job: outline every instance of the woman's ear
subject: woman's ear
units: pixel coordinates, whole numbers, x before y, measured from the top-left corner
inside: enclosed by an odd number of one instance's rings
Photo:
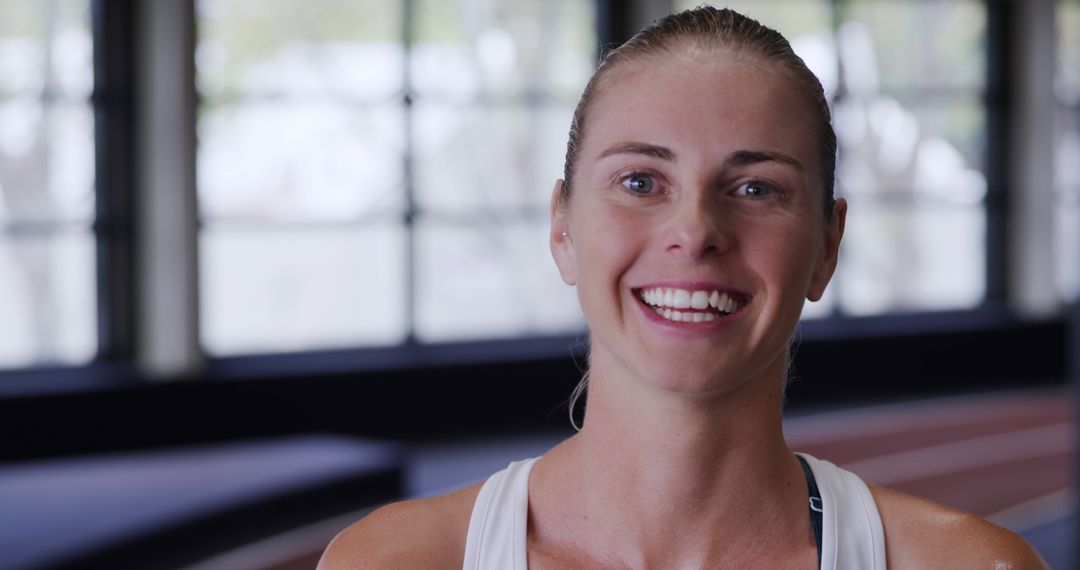
[[[818,301],[822,296],[837,266],[839,250],[845,227],[847,206],[845,198],[837,198],[834,204],[832,213],[826,233],[824,249],[815,268],[807,295],[807,299],[811,301]]]
[[[550,248],[555,262],[562,278],[565,283],[572,286],[576,284],[576,255],[569,230],[568,217],[568,198],[563,195],[564,181],[560,179],[555,183],[551,199],[551,227],[549,239]]]

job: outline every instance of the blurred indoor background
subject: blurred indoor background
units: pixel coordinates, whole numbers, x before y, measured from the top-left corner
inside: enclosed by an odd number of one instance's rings
[[[169,0],[0,0],[0,567],[308,568],[332,534],[376,504],[472,483],[515,459],[538,454],[571,431],[565,400],[579,377],[587,342],[574,291],[561,283],[547,248],[548,200],[562,167],[570,116],[600,54],[660,15],[701,4],[696,0]],[[1075,561],[1075,416],[1071,387],[1080,377],[1080,0],[735,0],[724,3],[782,31],[822,82],[831,101],[840,147],[836,190],[851,203],[839,270],[824,300],[806,307],[788,406],[791,445],[832,458],[868,478],[976,512],[1026,535],[1057,569]]]

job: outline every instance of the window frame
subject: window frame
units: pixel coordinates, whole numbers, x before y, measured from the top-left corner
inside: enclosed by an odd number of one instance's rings
[[[135,251],[135,161],[131,158],[137,155],[135,144],[135,9],[137,0],[91,0],[94,68],[95,168],[96,207],[94,229],[96,237],[97,279],[97,321],[98,349],[95,361],[123,361],[135,356],[136,323],[132,300],[136,296]]]
[[[136,367],[139,332],[136,311],[139,288],[136,270],[135,206],[139,198],[135,172],[139,156],[135,141],[136,106],[134,54],[138,38],[136,26],[137,0],[92,0],[95,74],[94,100],[98,207],[94,228],[98,241],[98,355],[89,365],[0,369],[0,394],[27,395],[60,391],[85,391],[147,385],[149,378]],[[800,325],[803,343],[847,338],[869,332],[879,335],[965,330],[980,323],[1002,325],[1018,321],[1008,305],[1009,170],[1008,125],[1013,110],[1008,88],[1014,62],[1008,56],[1013,38],[1008,25],[1014,8],[1009,0],[987,0],[987,81],[985,92],[987,119],[987,154],[985,170],[989,187],[985,202],[987,218],[986,296],[979,306],[966,310],[855,317],[833,315]],[[584,332],[574,334],[423,344],[411,336],[398,346],[213,357],[191,378],[209,381],[352,374],[412,367],[418,364],[437,366],[494,364],[542,358],[564,358],[584,355],[587,342]],[[634,9],[616,0],[597,0],[596,6],[599,46],[615,46],[637,29]],[[408,205],[403,222],[413,224],[418,213],[412,194],[412,149],[405,148]],[[410,259],[408,278],[410,322],[415,298],[415,262]],[[405,0],[405,35],[410,25],[412,0]],[[409,230],[409,251],[416,247]],[[186,0],[194,14],[194,0]]]

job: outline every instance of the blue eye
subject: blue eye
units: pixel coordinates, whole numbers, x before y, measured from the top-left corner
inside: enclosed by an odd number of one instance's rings
[[[766,183],[759,181],[749,181],[737,187],[735,194],[753,199],[762,199],[776,193],[776,189],[772,186]]]
[[[638,173],[634,173],[624,178],[621,182],[622,186],[628,190],[632,194],[646,195],[652,193],[655,187],[655,183],[654,178],[646,174]]]

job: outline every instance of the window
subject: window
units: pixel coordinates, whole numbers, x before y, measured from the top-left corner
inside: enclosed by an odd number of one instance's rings
[[[200,95],[198,168],[203,342],[209,352],[217,355],[401,343],[407,339],[436,341],[578,330],[581,321],[572,291],[561,283],[547,253],[548,198],[554,181],[561,173],[565,139],[575,101],[591,72],[595,46],[593,6],[584,0],[448,2],[430,0],[338,2],[204,0],[197,3],[199,34],[196,62]]]
[[[774,2],[735,1],[723,3],[780,30],[820,79],[831,100],[840,153],[837,169],[837,191],[850,205],[840,267],[823,301],[807,306],[806,316],[819,316],[833,311],[856,315],[974,307],[984,300],[986,285],[986,178],[983,171],[987,111],[983,103],[986,31],[985,5],[975,0],[938,0],[923,2],[900,0],[791,0]],[[691,8],[698,2],[677,2],[678,9]]]
[[[1056,140],[1056,194],[1057,200],[1056,215],[1058,286],[1064,299],[1080,300],[1080,2],[1073,0],[1058,1],[1056,14],[1058,41],[1055,90],[1059,102],[1058,109]]]
[[[588,0],[358,0],[354,2],[263,0],[190,0],[197,17],[199,288],[202,344],[211,357],[572,334],[584,327],[573,289],[562,284],[547,251],[548,202],[553,181],[560,173],[572,109],[596,62],[599,29],[617,29],[630,12]],[[1004,115],[986,72],[994,47],[1012,40],[989,32],[997,13],[978,0],[731,0],[728,4],[783,31],[823,82],[832,102],[841,148],[837,190],[852,203],[842,264],[826,298],[805,310],[811,316],[867,315],[974,307],[1005,294],[994,271],[1008,239],[996,192],[1005,184],[991,157],[1004,148],[987,139]],[[161,46],[132,25],[132,4],[107,0],[0,0],[0,276],[0,369],[54,364],[79,366],[97,358],[131,361],[140,308],[133,302],[148,276],[134,273],[130,251],[138,181],[109,174],[115,168],[132,175],[134,68],[122,63],[117,97],[93,66]],[[1058,37],[1055,226],[1058,288],[1066,298],[1080,297],[1080,59],[1080,1],[1055,2]],[[94,40],[115,37],[92,28],[91,11],[109,5],[125,34],[95,55]],[[111,144],[108,116],[119,109],[123,145]],[[700,1],[678,0],[674,8],[695,7]]]
[[[96,354],[94,124],[91,96],[94,87],[93,56],[89,0],[55,0],[45,1],[1,0],[0,5],[0,217],[0,341],[0,368],[48,364],[76,364],[88,362]]]

